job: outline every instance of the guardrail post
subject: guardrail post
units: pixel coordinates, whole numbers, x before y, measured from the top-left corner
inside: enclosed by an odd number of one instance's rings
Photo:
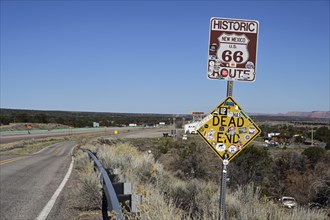
[[[119,200],[128,212],[134,213],[138,213],[138,211],[137,206],[142,203],[142,196],[140,195],[124,194],[118,195],[118,197]]]
[[[134,213],[138,213],[137,205],[142,203],[142,195],[132,195],[132,184],[127,182],[126,183],[118,182],[118,175],[111,173],[111,170],[106,170],[101,163],[93,153],[88,150],[85,150],[94,162],[95,168],[96,166],[101,174],[101,180],[103,188],[102,193],[102,215],[104,220],[109,220],[108,211],[116,213],[115,219],[123,219],[123,214],[120,206],[124,207],[129,212]]]
[[[102,192],[102,214],[103,220],[110,220],[108,215],[108,211],[107,206],[108,208],[107,200],[103,189]]]
[[[119,182],[117,183],[113,183],[114,188],[117,195],[124,194],[132,194],[132,187],[131,183],[126,182],[126,183]]]
[[[98,169],[101,175],[102,180],[103,178],[102,184],[104,192],[106,197],[107,203],[107,210],[111,212],[115,212],[115,219],[121,219],[123,218],[123,214],[120,205],[116,194],[111,181],[106,170],[105,170],[103,166],[100,162],[92,152],[88,150],[85,150],[93,161],[94,161],[94,164]],[[103,208],[103,203],[102,206]]]

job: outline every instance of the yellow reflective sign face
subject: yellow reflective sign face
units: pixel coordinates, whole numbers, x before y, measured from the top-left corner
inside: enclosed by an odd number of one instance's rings
[[[207,115],[203,120],[198,123],[197,128],[198,133],[218,156],[222,160],[231,160],[242,151],[242,149],[248,145],[254,139],[259,135],[261,131],[255,123],[244,111],[235,101],[232,97],[229,96]]]

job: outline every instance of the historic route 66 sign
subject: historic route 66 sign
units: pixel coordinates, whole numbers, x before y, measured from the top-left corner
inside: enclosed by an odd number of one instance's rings
[[[258,21],[252,21],[233,19],[215,18],[211,18],[210,27],[209,53],[208,60],[208,79],[223,80],[240,81],[251,82],[255,81],[256,69],[257,42],[259,26]]]
[[[249,40],[245,35],[241,35],[238,39],[237,35],[233,34],[229,35],[227,33],[223,33],[218,39],[220,43],[220,46],[217,52],[217,56],[221,61],[223,63],[234,63],[239,64],[247,62],[249,57],[249,53],[247,49],[247,46],[249,42]]]

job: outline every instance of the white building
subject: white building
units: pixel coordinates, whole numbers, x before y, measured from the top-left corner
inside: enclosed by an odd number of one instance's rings
[[[186,124],[184,126],[184,133],[187,134],[187,133],[191,134],[195,134],[197,133],[196,126],[198,123],[199,122],[194,122]]]
[[[93,127],[95,128],[99,128],[99,123],[95,122],[93,122]]]
[[[275,136],[279,136],[281,134],[279,133],[268,133],[268,138],[271,138]]]

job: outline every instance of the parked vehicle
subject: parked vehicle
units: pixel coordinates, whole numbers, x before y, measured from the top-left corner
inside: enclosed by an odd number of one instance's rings
[[[289,209],[293,208],[297,206],[297,202],[296,202],[295,198],[287,196],[282,196],[279,200],[282,206],[286,208],[290,208]]]

